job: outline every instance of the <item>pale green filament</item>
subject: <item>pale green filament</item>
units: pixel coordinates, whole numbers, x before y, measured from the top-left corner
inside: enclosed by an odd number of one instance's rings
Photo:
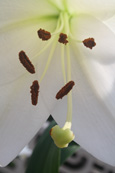
[[[70,123],[72,122],[72,92],[70,91],[67,96],[67,106],[68,104],[67,109],[67,117],[66,121]],[[71,81],[71,67],[70,52],[69,46],[68,44],[66,48],[67,58],[67,81]]]
[[[63,3],[64,9],[67,13],[68,11],[68,5],[67,0],[62,0],[62,5]]]
[[[39,82],[40,84],[46,74],[47,71],[51,61],[52,60],[55,49],[56,48],[57,40],[56,40],[52,46],[48,59],[44,70]]]
[[[61,13],[58,20],[57,25],[55,31],[50,35],[54,35],[60,32],[63,28],[62,14],[63,13]],[[40,56],[44,51],[45,53],[45,51],[51,44],[54,40],[53,38],[50,40],[49,41],[44,47],[41,51],[40,49],[40,52],[36,54],[33,58],[34,60],[34,58],[38,58],[38,56]],[[60,23],[61,23],[61,24],[60,25]]]
[[[66,122],[64,126],[64,130],[66,128],[70,128],[71,130],[72,116],[72,95],[71,91],[70,91],[67,96],[67,115]],[[67,62],[67,82],[71,81],[71,66],[70,53],[69,44],[67,44],[66,47]],[[65,16],[65,31],[68,36],[70,32],[69,27],[70,29],[69,22],[69,17],[67,13],[66,12],[64,18]]]
[[[49,48],[49,47],[54,40],[55,39],[51,39],[44,47],[44,48],[39,51],[40,52],[36,54],[33,58],[33,59],[37,58]],[[37,59],[37,60],[38,60],[39,59]]]
[[[59,18],[58,21],[56,30],[51,34],[54,35],[55,35],[61,32],[64,26],[63,18],[63,14],[61,13]]]
[[[64,84],[66,84],[66,76],[65,65],[64,52],[64,45],[61,45],[61,57],[62,71],[64,80]]]
[[[68,44],[67,43],[66,47],[67,61],[67,82],[71,80],[71,66],[70,53],[70,49]]]
[[[65,34],[67,34],[68,37],[69,35],[69,16],[65,11],[64,13],[64,30]]]
[[[75,38],[70,31],[69,35],[72,40],[79,43],[84,43],[80,40],[75,39]]]

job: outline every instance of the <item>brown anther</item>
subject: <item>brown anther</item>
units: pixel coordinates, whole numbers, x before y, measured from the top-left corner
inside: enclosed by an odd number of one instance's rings
[[[56,99],[61,99],[66,95],[68,94],[75,84],[74,81],[69,81],[65,86],[61,88],[61,89],[56,95]]]
[[[94,38],[88,38],[82,41],[85,46],[91,49],[96,45]]]
[[[42,39],[44,41],[48,40],[52,37],[51,36],[50,32],[46,31],[42,29],[39,29],[37,32],[40,39]]]
[[[60,33],[58,41],[61,43],[65,44],[65,46],[68,42],[67,38],[68,38],[66,34],[62,33]]]
[[[27,56],[24,51],[20,51],[19,54],[19,59],[22,64],[26,69],[27,71],[33,74],[34,72],[35,74],[35,69],[33,65]]]
[[[31,89],[30,94],[31,92],[31,100],[33,105],[37,105],[38,100],[39,86],[38,82],[39,81],[35,80],[30,88]]]

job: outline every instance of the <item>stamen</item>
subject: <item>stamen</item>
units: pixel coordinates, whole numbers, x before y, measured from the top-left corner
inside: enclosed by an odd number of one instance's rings
[[[37,105],[38,100],[39,86],[38,82],[39,81],[35,80],[30,88],[31,89],[30,94],[31,92],[31,100],[33,105]]]
[[[61,99],[66,95],[68,94],[75,84],[74,81],[71,81],[69,82],[63,87],[61,89],[56,95],[56,99]]]
[[[52,34],[51,32],[51,36],[54,35],[59,34],[63,28],[63,24],[64,26],[63,21],[63,17],[61,12],[57,23],[57,25],[55,30]],[[44,52],[45,52],[46,49],[50,47],[48,46],[50,46],[53,41],[54,43],[54,38],[50,39],[50,40],[37,54],[32,58],[37,58],[38,60],[38,56],[39,56]]]
[[[19,54],[19,59],[22,64],[26,69],[27,71],[33,74],[34,72],[35,74],[35,69],[33,65],[27,56],[24,51],[20,51]]]
[[[50,53],[48,57],[48,59],[46,63],[46,65],[42,74],[40,78],[39,82],[40,84],[46,74],[47,71],[49,67],[51,61],[53,57],[54,52],[56,47],[57,41],[57,37],[56,40],[54,42],[50,51]]]
[[[37,32],[40,39],[42,39],[44,41],[48,40],[52,37],[51,36],[50,32],[46,31],[43,29],[39,29]]]
[[[86,39],[82,41],[85,46],[91,49],[96,45],[94,38],[89,38],[87,39]]]
[[[65,63],[64,50],[64,45],[61,44],[61,57],[62,71],[64,80],[64,84],[68,83],[66,81],[66,76]]]
[[[71,129],[72,121],[72,92],[68,92],[70,93],[67,95],[67,116],[66,121],[67,127],[69,125]],[[67,81],[71,81],[71,61],[70,54],[70,50],[69,43],[66,47],[67,61]],[[66,128],[66,125],[65,126]]]
[[[51,32],[51,36],[58,34],[61,32],[64,26],[63,17],[63,13],[60,13],[60,14],[57,24],[56,30],[52,33]]]
[[[62,33],[60,33],[58,41],[61,43],[62,43],[66,45],[68,43],[67,36],[66,34]]]

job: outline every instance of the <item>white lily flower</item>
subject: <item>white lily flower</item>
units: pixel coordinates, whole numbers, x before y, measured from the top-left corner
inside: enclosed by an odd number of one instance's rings
[[[0,165],[5,166],[16,157],[16,156],[37,132],[48,117],[51,114],[60,126],[66,129],[72,129],[75,136],[75,141],[90,153],[102,161],[115,166],[115,34],[105,25],[103,21],[108,19],[114,15],[115,5],[115,0],[79,0],[23,0],[10,0],[12,1],[6,0],[0,2],[0,75],[0,99],[1,97],[0,107]],[[64,85],[72,80],[76,84],[71,91],[62,100],[57,100],[55,97],[58,92]],[[51,39],[43,41],[38,37],[37,32],[41,28],[51,33]],[[65,40],[61,40],[67,45],[65,45],[57,41],[61,32],[63,36],[68,36]],[[30,95],[30,87],[33,82],[37,87],[37,92],[35,86],[31,87],[31,94]],[[26,62],[26,66],[23,61],[21,65],[19,60],[19,55],[21,60]],[[28,62],[26,55],[28,56],[32,64]],[[33,70],[32,75],[26,70]],[[31,95],[32,94],[32,104],[31,101]],[[37,97],[38,91],[40,91]]]

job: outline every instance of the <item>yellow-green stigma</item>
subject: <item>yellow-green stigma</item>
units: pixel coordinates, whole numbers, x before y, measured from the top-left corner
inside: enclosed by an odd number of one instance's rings
[[[64,127],[62,128],[61,128],[57,125],[55,126],[50,130],[50,134],[52,138],[53,139],[56,146],[60,148],[64,148],[69,146],[68,145],[74,138],[75,137],[72,131],[68,128],[65,129]]]

